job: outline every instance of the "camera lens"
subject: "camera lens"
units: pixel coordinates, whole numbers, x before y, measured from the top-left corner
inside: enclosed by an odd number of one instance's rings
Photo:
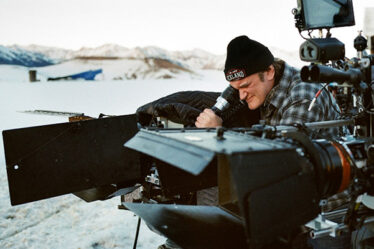
[[[320,167],[316,172],[317,181],[318,187],[322,197],[328,197],[333,195],[346,189],[350,181],[351,175],[351,166],[347,157],[347,153],[343,147],[339,143],[331,141],[323,140],[318,140],[313,142],[315,146],[319,152],[320,160],[321,164],[316,167]]]

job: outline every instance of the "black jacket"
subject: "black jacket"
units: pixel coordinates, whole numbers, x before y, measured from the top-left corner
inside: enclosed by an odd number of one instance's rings
[[[187,127],[193,127],[197,116],[206,108],[211,108],[216,103],[216,99],[221,94],[218,92],[188,91],[183,91],[172,94],[146,104],[138,108],[136,112],[139,123],[144,126],[149,126],[154,117],[164,117],[174,122],[183,124]],[[222,113],[221,117],[223,121],[223,126],[228,128],[233,127],[247,127],[258,123],[260,115],[258,110],[250,110],[247,106],[239,101]]]

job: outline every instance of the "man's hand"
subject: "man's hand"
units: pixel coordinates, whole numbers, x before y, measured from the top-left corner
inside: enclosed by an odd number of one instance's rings
[[[206,128],[217,127],[222,126],[222,119],[218,116],[210,109],[203,109],[205,110],[201,113],[199,115],[196,120],[195,125],[198,128]]]

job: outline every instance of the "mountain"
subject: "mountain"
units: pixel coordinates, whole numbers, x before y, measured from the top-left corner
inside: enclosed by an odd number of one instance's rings
[[[48,57],[58,63],[66,58],[72,58],[73,50],[60,48],[56,47],[42,46],[34,44],[33,44],[26,46],[22,46],[18,45],[8,46],[8,48],[13,48],[11,49],[20,48],[29,52],[34,52],[42,54]]]
[[[29,67],[38,67],[51,65],[56,63],[56,61],[45,55],[41,53],[35,51],[29,51],[17,46],[7,47],[1,46],[0,44],[0,64],[6,64],[19,65]]]
[[[105,44],[101,46],[92,48],[84,47],[78,50],[73,50],[33,45],[25,46],[21,47],[25,50],[40,53],[45,55],[56,61],[65,61],[75,59],[156,59],[154,58],[165,60],[182,67],[193,70],[200,69],[208,69],[223,70],[225,55],[218,56],[200,49],[196,49],[189,51],[170,51],[154,46],[129,48],[115,44]]]
[[[88,48],[84,47],[78,50],[71,50],[34,45],[24,46],[22,47],[18,46],[4,47],[4,52],[0,54],[5,54],[9,51],[23,51],[16,56],[42,55],[56,64],[37,69],[38,71],[39,79],[46,79],[49,77],[58,77],[65,76],[87,70],[94,70],[102,67],[104,72],[101,78],[122,80],[129,79],[164,79],[185,77],[192,78],[201,78],[201,74],[197,71],[206,69],[219,70],[223,69],[224,56],[216,56],[205,51],[196,49],[191,51],[169,51],[155,46],[128,48],[114,44],[106,44],[101,46],[93,48]],[[21,65],[34,67],[38,65],[24,62]],[[9,60],[2,64],[17,64],[13,61]]]
[[[88,70],[104,69],[101,78],[106,79],[116,79],[120,80],[133,79],[164,79],[185,77],[192,78],[201,78],[200,70],[216,70],[223,71],[226,55],[215,55],[200,49],[196,49],[185,51],[169,51],[165,49],[154,46],[129,48],[115,44],[105,44],[101,46],[93,48],[84,47],[78,50],[72,50],[50,47],[34,45],[24,46],[12,46],[8,47],[0,46],[0,64],[9,64],[22,65],[28,67],[46,66],[38,69],[39,78],[58,77],[66,76]],[[269,48],[275,56],[284,59],[292,65],[300,67],[302,63],[298,57],[298,53],[274,48]]]
[[[43,67],[37,69],[38,77],[42,81],[51,77],[60,77],[78,73],[84,71],[102,69],[103,73],[96,76],[95,80],[125,80],[148,79],[165,79],[178,78],[197,79],[202,77],[199,72],[182,67],[163,59],[155,58],[135,59],[137,58],[106,59],[92,59],[76,58],[74,59],[68,60],[54,65]]]

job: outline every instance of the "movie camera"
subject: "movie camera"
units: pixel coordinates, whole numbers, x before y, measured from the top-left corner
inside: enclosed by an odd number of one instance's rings
[[[354,25],[352,0],[298,0],[298,7],[293,12],[300,33],[307,31],[311,37],[300,46],[300,59],[312,63],[301,69],[301,80],[313,83],[325,83],[320,90],[333,92],[339,105],[342,119],[291,126],[270,126],[259,124],[249,128],[215,129],[142,127],[138,127],[135,115],[130,115],[3,131],[10,194],[12,205],[20,204],[69,193],[73,193],[86,201],[103,200],[116,196],[121,196],[120,208],[129,210],[143,219],[152,230],[163,235],[183,248],[291,248],[299,234],[305,234],[305,228],[313,238],[329,236],[337,237],[342,233],[359,232],[366,226],[365,234],[354,242],[354,248],[362,248],[363,243],[370,245],[374,240],[374,232],[367,227],[374,222],[374,142],[373,133],[374,95],[373,74],[374,56],[365,54],[366,40],[361,34],[354,40],[358,55],[351,59],[346,59],[344,44],[331,36],[330,28]],[[227,88],[219,98],[213,109],[217,114],[234,107],[238,97],[237,89]],[[351,133],[337,138],[323,137],[311,139],[310,134],[332,127],[344,128]],[[344,205],[338,205],[327,211],[323,210],[329,203],[329,198],[341,192],[346,193]],[[320,38],[311,38],[312,30],[319,30]],[[328,31],[326,37],[322,36],[324,29]]]

